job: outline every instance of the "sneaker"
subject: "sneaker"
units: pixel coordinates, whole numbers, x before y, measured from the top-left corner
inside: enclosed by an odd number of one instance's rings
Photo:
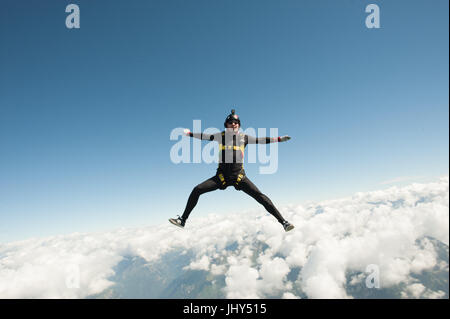
[[[294,226],[287,221],[284,221],[282,225],[283,225],[285,231],[287,232],[295,228],[294,227]]]
[[[176,218],[171,218],[170,217],[169,222],[181,228],[184,228],[185,224],[185,220],[183,220],[178,214],[178,217]]]

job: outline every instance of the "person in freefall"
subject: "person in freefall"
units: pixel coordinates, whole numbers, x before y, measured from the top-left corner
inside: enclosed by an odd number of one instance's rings
[[[187,129],[183,132],[188,136],[204,140],[215,141],[219,143],[220,154],[219,163],[216,174],[212,177],[194,187],[188,199],[186,207],[181,217],[173,218],[168,219],[171,223],[179,227],[184,228],[186,222],[191,212],[196,205],[200,196],[205,193],[220,189],[225,189],[229,186],[233,185],[236,190],[241,190],[252,197],[258,202],[265,207],[268,212],[273,215],[286,231],[292,230],[294,226],[284,219],[271,200],[254,185],[246,175],[243,167],[244,151],[247,144],[263,144],[288,141],[291,137],[285,136],[272,138],[268,137],[261,137],[257,138],[239,132],[241,124],[240,119],[233,109],[224,122],[225,130],[221,132],[214,134],[192,133]]]

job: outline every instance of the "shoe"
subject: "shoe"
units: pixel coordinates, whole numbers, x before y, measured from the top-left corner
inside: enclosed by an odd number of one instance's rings
[[[181,228],[184,228],[185,224],[185,220],[183,219],[178,215],[178,217],[176,218],[171,218],[170,217],[169,222]]]
[[[284,221],[282,225],[283,225],[285,231],[287,232],[295,228],[294,227],[294,226],[287,221]]]

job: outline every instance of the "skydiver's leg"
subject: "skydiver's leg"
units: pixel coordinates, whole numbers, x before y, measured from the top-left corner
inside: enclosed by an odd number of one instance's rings
[[[191,212],[196,205],[200,196],[201,195],[205,193],[213,191],[219,189],[219,181],[217,177],[218,176],[214,176],[197,185],[192,191],[189,197],[186,207],[182,216],[182,220],[187,220]]]
[[[264,194],[246,177],[239,182],[239,189],[243,191],[252,197],[262,205],[264,206],[267,211],[271,214],[282,224],[285,220],[269,198]]]

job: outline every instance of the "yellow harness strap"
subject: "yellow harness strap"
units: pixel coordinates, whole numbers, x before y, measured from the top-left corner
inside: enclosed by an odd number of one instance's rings
[[[240,151],[244,152],[245,147],[244,145],[238,146],[232,145],[234,146],[228,145],[219,144],[219,149],[222,150],[232,150],[230,149],[237,150],[242,150]]]
[[[222,173],[221,172],[218,176],[220,180],[222,183],[223,186],[224,184],[225,186],[226,182]]]
[[[235,185],[239,185],[238,184],[242,179],[244,175],[242,174],[243,173],[239,174],[237,179]]]

